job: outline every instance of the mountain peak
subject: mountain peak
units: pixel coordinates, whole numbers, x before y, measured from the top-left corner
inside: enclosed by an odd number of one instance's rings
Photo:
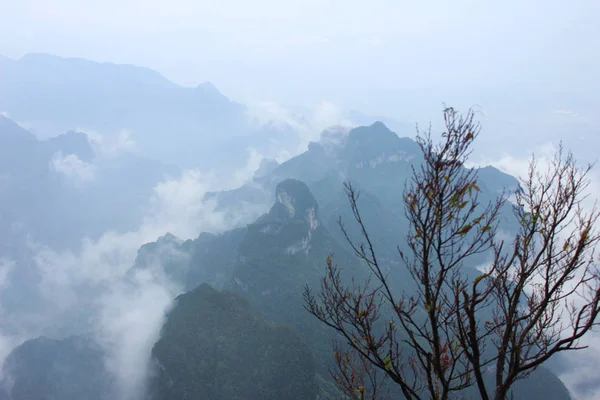
[[[404,132],[411,129],[405,124],[398,121],[392,118],[382,116],[368,115],[356,110],[352,110],[347,113],[347,118],[351,121],[355,123],[360,126],[368,126],[378,122],[384,123],[386,127],[393,131],[397,133]]]
[[[294,179],[286,179],[278,184],[276,188],[276,202],[272,209],[272,213],[276,213],[277,215],[286,219],[302,218],[306,217],[310,218],[316,218],[318,213],[318,204],[310,190],[304,182]]]
[[[23,140],[36,141],[35,136],[30,132],[22,127],[17,123],[11,119],[4,116],[0,114],[0,139],[4,137],[11,138],[19,140],[19,139]]]
[[[81,160],[86,162],[92,160],[95,154],[88,140],[88,136],[84,133],[73,131],[68,131],[67,133],[51,138],[45,141],[47,145],[53,153],[59,151],[65,154],[74,154]]]
[[[27,53],[16,61],[31,75],[43,80],[52,79],[51,81],[61,80],[65,82],[73,82],[90,84],[99,82],[110,83],[117,85],[144,85],[171,88],[179,87],[174,83],[170,81],[158,72],[148,68],[127,64],[121,64],[109,62],[99,62],[76,57],[64,57],[42,53]]]
[[[391,132],[389,129],[382,121],[378,120],[376,121],[370,125],[371,128],[382,129],[384,129]]]
[[[345,147],[341,157],[352,162],[363,162],[373,166],[389,162],[396,162],[410,159],[419,153],[419,146],[415,141],[407,137],[400,138],[393,132],[381,121],[377,121],[371,125],[358,127],[353,129],[349,132]]]
[[[207,81],[199,85],[192,89],[195,95],[194,97],[203,103],[203,109],[210,114],[210,110],[217,106],[227,106],[234,107],[241,111],[244,109],[244,106],[234,102],[218,90],[218,88],[210,82]]]
[[[170,232],[168,232],[162,236],[158,238],[156,242],[159,244],[168,244],[173,243],[178,244],[182,243],[182,240],[178,238],[173,234]]]
[[[279,183],[276,188],[276,200],[269,212],[261,217],[255,223],[248,225],[248,233],[241,245],[240,252],[244,257],[257,252],[282,252],[289,255],[300,253],[308,253],[312,247],[312,238],[321,232],[321,225],[318,215],[318,204],[310,190],[304,182],[294,179],[288,179]]]
[[[254,174],[254,178],[261,178],[266,176],[274,171],[280,164],[274,159],[264,158],[266,159],[261,160],[259,167],[255,172]]]
[[[360,126],[353,129],[349,132],[349,137],[356,140],[379,140],[384,139],[389,140],[398,139],[398,136],[387,127],[382,121],[377,121],[372,124],[368,126]]]
[[[222,96],[222,93],[210,82],[206,81],[196,87],[196,90],[201,91],[207,94],[214,95]]]

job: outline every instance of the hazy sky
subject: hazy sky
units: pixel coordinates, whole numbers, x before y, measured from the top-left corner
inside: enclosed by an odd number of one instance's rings
[[[384,0],[363,1],[349,0],[304,0],[300,1],[264,0],[168,0],[0,0],[0,53],[14,58],[31,51],[147,66],[157,70],[178,83],[192,85],[208,80],[230,97],[241,102],[271,101],[289,105],[313,105],[325,99],[345,108],[412,121],[438,111],[442,102],[461,106],[480,105],[488,118],[507,112],[526,112],[529,118],[547,118],[551,112],[589,125],[598,123],[597,111],[600,106],[600,1],[594,0],[420,1]],[[526,127],[520,122],[521,130],[540,128],[536,124]]]
[[[211,80],[226,96],[243,103],[270,102],[286,105],[314,106],[325,101],[345,109],[357,109],[366,113],[389,116],[405,122],[438,120],[442,102],[464,107],[478,104],[485,131],[480,140],[493,152],[486,157],[510,172],[520,172],[524,164],[519,158],[502,157],[500,144],[519,150],[568,137],[591,157],[597,157],[600,146],[600,0],[330,0],[0,0],[0,54],[15,58],[33,52],[147,66],[186,86]],[[202,177],[187,173],[180,180],[157,185],[154,201],[160,212],[150,215],[138,231],[117,235],[109,232],[97,241],[88,243],[80,255],[55,253],[46,258],[48,275],[58,277],[84,275],[129,268],[139,245],[169,231],[185,237],[194,237],[199,229],[211,229],[222,221],[201,200],[208,188]],[[132,312],[147,306],[146,296],[169,300],[167,295],[120,285],[109,295],[106,310],[113,312],[113,304],[127,304]],[[132,349],[130,340],[139,333],[129,312],[123,312],[106,331],[121,345]],[[53,168],[67,174],[82,166],[70,157],[53,159]],[[50,293],[70,294],[64,282],[58,282]],[[93,179],[94,169],[84,168],[80,179]],[[113,269],[96,267],[106,260],[114,260]],[[126,353],[125,368],[136,358]],[[595,190],[599,193],[600,180],[594,175]],[[163,309],[150,304],[152,313]],[[0,333],[0,357],[4,339]]]

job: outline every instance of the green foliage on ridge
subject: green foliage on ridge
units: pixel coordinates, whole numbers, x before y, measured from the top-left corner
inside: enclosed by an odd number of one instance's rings
[[[158,374],[150,389],[153,399],[197,399],[204,398],[217,400],[254,399],[314,399],[317,392],[314,369],[314,361],[310,348],[297,337],[290,328],[268,322],[253,312],[247,301],[231,293],[217,291],[205,283],[193,290],[179,296],[163,328],[161,338],[156,344],[152,352],[159,366]]]

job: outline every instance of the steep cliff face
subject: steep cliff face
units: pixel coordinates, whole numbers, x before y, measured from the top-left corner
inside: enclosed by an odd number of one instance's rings
[[[282,182],[276,187],[275,194],[276,200],[269,212],[250,225],[246,237],[241,246],[242,257],[257,252],[256,250],[274,252],[282,251],[286,254],[292,255],[299,253],[309,254],[314,245],[313,238],[320,236],[327,236],[319,219],[319,206],[305,183],[291,178]],[[266,242],[262,239],[270,238]]]
[[[315,399],[317,390],[313,357],[310,348],[295,335],[291,329],[266,321],[257,315],[246,301],[231,293],[219,292],[204,283],[192,291],[178,297],[163,328],[161,338],[154,347],[152,353],[155,359],[155,375],[150,384],[149,397],[155,400],[186,399],[241,400],[285,399],[296,400]]]
[[[314,355],[317,374],[327,380],[331,357],[331,342],[335,333],[319,322],[302,307],[302,294],[306,285],[318,291],[325,269],[325,259],[332,254],[336,263],[342,268],[343,279],[355,278],[361,283],[369,273],[368,269],[353,256],[337,223],[340,214],[348,232],[357,245],[363,241],[344,192],[343,182],[345,178],[351,179],[360,192],[359,207],[382,266],[388,274],[394,290],[400,292],[413,290],[412,282],[405,267],[398,259],[398,246],[405,250],[407,226],[402,203],[404,184],[413,166],[418,166],[420,158],[417,144],[409,139],[400,139],[381,124],[375,124],[332,137],[310,146],[307,152],[262,174],[251,186],[227,192],[221,200],[249,202],[273,184],[272,206],[267,212],[236,235],[237,241],[230,247],[223,245],[216,252],[212,236],[203,234],[195,242],[207,244],[206,253],[197,252],[199,263],[189,263],[190,272],[200,265],[221,265],[210,272],[228,271],[223,287],[246,299],[257,313],[270,320],[289,324],[303,341],[309,345]],[[482,204],[504,188],[514,189],[516,180],[494,169],[486,168],[481,170]],[[517,389],[516,398],[524,398],[544,382],[557,384],[550,399],[566,399],[563,385],[549,372],[523,382]],[[466,266],[470,272],[476,273],[477,261]],[[463,395],[470,399],[470,391],[465,391]],[[306,184],[300,177],[307,178]],[[266,185],[262,188],[256,182]]]
[[[152,268],[159,267],[166,273],[170,280],[177,283],[185,291],[193,289],[203,283],[208,283],[216,288],[220,288],[230,279],[239,246],[246,233],[246,228],[239,228],[219,234],[201,233],[196,239],[183,241],[171,234],[167,234],[159,238],[155,242],[147,243],[140,248],[134,265],[134,269]]]
[[[274,321],[289,324],[302,339],[309,343],[316,358],[318,373],[323,377],[327,377],[334,332],[319,322],[303,308],[302,295],[307,285],[315,290],[319,287],[325,270],[327,256],[333,254],[336,260],[344,269],[348,276],[364,277],[365,269],[352,255],[335,240],[321,221],[319,205],[305,183],[292,179],[281,182],[276,189],[276,201],[269,212],[247,227],[247,232],[239,248],[238,257],[234,266],[231,280],[227,283],[226,288],[246,298],[259,313]]]
[[[335,240],[321,222],[319,214],[319,205],[305,183],[297,180],[290,179],[282,182],[276,188],[276,200],[270,211],[248,227],[248,231],[240,245],[238,255],[228,288],[243,295],[264,314],[273,319],[292,322],[291,314],[302,320],[309,318],[302,306],[301,295],[307,284],[313,287],[318,286],[324,271],[326,258],[332,253],[351,270],[358,264]]]

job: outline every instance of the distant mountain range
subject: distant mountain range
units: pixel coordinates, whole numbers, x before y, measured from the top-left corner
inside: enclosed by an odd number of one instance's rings
[[[2,334],[18,334],[32,330],[38,331],[37,316],[44,315],[50,306],[41,294],[40,283],[44,278],[43,268],[47,262],[40,254],[45,248],[58,253],[78,254],[88,241],[95,242],[109,231],[118,234],[138,231],[148,213],[151,198],[155,195],[155,186],[161,181],[179,178],[180,168],[128,153],[106,156],[96,153],[85,134],[72,131],[46,140],[40,140],[11,120],[0,115],[0,238],[0,265],[3,275],[0,293],[2,308]],[[53,321],[53,332],[60,331],[65,321]]]
[[[215,169],[223,178],[247,164],[250,147],[267,156],[250,180],[235,189],[209,192],[196,202],[211,202],[227,221],[240,221],[235,227],[224,232],[204,232],[192,239],[180,238],[168,232],[138,249],[136,261],[121,280],[128,284],[140,274],[145,279],[159,278],[180,292],[168,312],[160,334],[147,355],[151,360],[145,400],[168,400],[176,398],[245,399],[309,399],[333,397],[337,394],[327,371],[331,363],[331,341],[336,336],[303,309],[300,296],[305,285],[319,286],[326,259],[330,254],[349,276],[366,278],[367,269],[354,258],[338,225],[340,217],[352,238],[360,237],[342,185],[349,180],[360,190],[359,205],[377,251],[397,291],[410,290],[410,281],[398,258],[396,249],[404,247],[407,224],[401,194],[413,168],[421,163],[420,149],[414,140],[397,135],[413,134],[412,128],[385,117],[374,118],[355,111],[346,116],[359,127],[334,127],[327,129],[301,153],[282,162],[274,159],[281,149],[297,148],[305,139],[293,123],[254,121],[246,107],[227,98],[208,82],[195,88],[182,87],[147,68],[33,54],[14,60],[0,56],[0,111],[9,116],[0,116],[0,258],[16,262],[8,287],[0,279],[1,334],[11,333],[18,323],[36,323],[37,313],[44,313],[47,305],[37,291],[43,278],[32,262],[31,243],[36,241],[53,249],[78,251],[82,238],[98,239],[105,231],[130,232],[139,228],[157,184],[165,179],[180,176],[183,168]],[[44,400],[115,399],[119,380],[106,363],[110,345],[84,333],[98,321],[99,294],[111,287],[84,285],[74,291],[75,305],[60,312],[45,336],[30,339],[13,350],[4,362],[0,400]],[[516,386],[515,399],[543,398],[551,400],[570,400],[569,392],[555,374],[543,368]],[[479,169],[482,204],[504,190],[515,191],[519,181],[491,166]],[[90,141],[93,134],[115,139],[123,129],[133,132],[134,148],[106,156]],[[501,228],[511,233],[516,228],[507,206],[502,216]],[[467,264],[467,273],[476,274],[485,254]],[[460,395],[467,400],[477,398],[467,391]]]
[[[11,241],[28,236],[32,239],[56,249],[77,246],[83,237],[96,238],[108,230],[123,231],[137,229],[144,214],[144,206],[152,194],[154,186],[164,178],[177,176],[180,170],[176,167],[127,153],[108,159],[98,159],[85,134],[72,131],[46,140],[40,140],[8,118],[0,117],[0,216],[0,236],[10,240],[0,243],[0,249],[6,249],[11,245]]]
[[[302,115],[303,110],[292,120],[258,121],[248,107],[230,100],[208,81],[194,88],[178,86],[153,70],[137,66],[95,62],[77,58],[64,58],[46,54],[28,54],[16,60],[0,56],[0,68],[1,84],[0,111],[31,129],[40,137],[55,136],[71,130],[80,130],[115,136],[122,130],[131,131],[136,151],[146,157],[187,168],[213,169],[218,172],[233,170],[245,165],[250,147],[267,156],[275,156],[283,150],[297,149],[303,143],[298,128],[316,130]],[[405,126],[389,118],[368,116],[357,111],[347,113],[347,119],[358,125],[370,124],[379,118],[395,130],[406,130]]]
[[[280,124],[263,126],[253,123],[245,107],[228,99],[208,82],[193,88],[182,87],[171,82],[156,72],[142,67],[95,62],[74,58],[64,58],[43,54],[29,54],[17,60],[0,57],[1,90],[0,109],[17,121],[24,123],[42,137],[54,136],[69,130],[86,130],[113,136],[124,129],[132,132],[137,151],[144,156],[183,167],[220,170],[244,165],[248,156],[248,146],[267,151],[275,140],[281,148],[293,146],[296,140],[291,127]]]

